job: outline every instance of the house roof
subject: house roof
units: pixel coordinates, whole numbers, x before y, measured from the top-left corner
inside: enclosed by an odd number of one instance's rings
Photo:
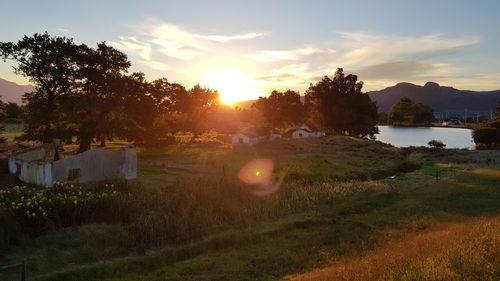
[[[311,124],[304,124],[309,127],[310,131],[313,132],[320,131],[317,127]]]

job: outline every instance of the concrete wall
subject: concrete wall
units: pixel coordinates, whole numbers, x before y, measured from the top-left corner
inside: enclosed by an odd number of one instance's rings
[[[15,159],[20,159],[26,161],[28,161],[45,160],[48,151],[43,147],[38,147],[40,148],[31,149],[27,149],[27,151],[23,151],[15,155]]]
[[[34,161],[30,162],[19,160],[20,168],[19,179],[24,182],[38,185],[43,186],[50,187],[53,185],[52,176],[52,167],[51,163],[40,161]]]
[[[109,179],[125,179],[129,180],[137,178],[137,157],[135,149],[130,147],[126,147],[121,151],[111,151],[103,149],[94,149],[53,162],[36,160],[37,161],[26,161],[37,154],[31,152],[40,151],[35,150],[20,154],[23,158],[18,158],[18,155],[11,155],[8,162],[9,169],[9,173],[18,175],[19,179],[24,182],[49,187],[53,186],[54,181],[67,181],[71,170],[78,170],[79,178],[73,181],[82,183],[93,181],[99,181]]]
[[[137,178],[137,158],[135,149],[131,148],[126,148],[122,151],[111,151],[103,149],[94,149],[63,159],[53,162],[53,181],[67,181],[70,171],[74,169],[79,169],[79,173],[80,177],[76,181],[81,183],[95,181],[100,181],[108,179],[116,179],[121,178],[130,180]]]

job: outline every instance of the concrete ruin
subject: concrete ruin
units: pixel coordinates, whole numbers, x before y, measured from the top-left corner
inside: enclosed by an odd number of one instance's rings
[[[21,181],[32,184],[49,187],[53,186],[55,182],[70,182],[81,183],[99,181],[113,179],[124,179],[129,180],[136,179],[137,175],[137,158],[136,151],[132,146],[126,145],[119,151],[113,151],[101,148],[97,149],[92,149],[79,154],[71,155],[60,159],[57,145],[51,144],[44,144],[44,145],[11,153],[9,157],[8,164],[10,173],[17,176]]]

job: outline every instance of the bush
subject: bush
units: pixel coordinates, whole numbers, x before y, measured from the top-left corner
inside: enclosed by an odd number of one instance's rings
[[[410,152],[398,163],[397,167],[398,171],[404,173],[412,172],[418,169],[422,166],[422,154],[418,152]]]
[[[484,124],[479,127],[474,128],[473,133],[473,138],[475,143],[478,144],[483,144],[487,146],[493,145],[499,143],[500,143],[500,130],[494,127],[490,127],[485,124]]]
[[[442,141],[438,140],[432,140],[428,142],[428,145],[432,148],[434,148],[441,149],[446,147],[446,143],[445,145]]]

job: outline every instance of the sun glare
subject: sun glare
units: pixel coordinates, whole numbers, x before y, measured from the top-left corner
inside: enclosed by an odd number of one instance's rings
[[[208,72],[203,79],[203,84],[208,87],[217,90],[220,94],[221,101],[226,104],[232,106],[235,102],[256,99],[260,95],[259,92],[256,81],[249,75],[238,70],[232,69],[223,69],[219,70],[216,70],[212,72]]]

